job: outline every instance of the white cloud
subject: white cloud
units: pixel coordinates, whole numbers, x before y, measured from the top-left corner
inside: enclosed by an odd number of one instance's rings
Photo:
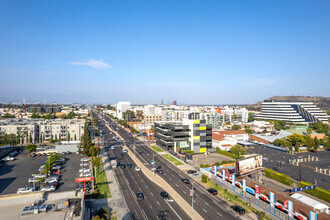
[[[96,69],[106,69],[111,68],[113,67],[108,64],[104,62],[102,61],[104,60],[95,60],[91,59],[84,62],[69,62],[69,64],[76,65],[88,66]]]

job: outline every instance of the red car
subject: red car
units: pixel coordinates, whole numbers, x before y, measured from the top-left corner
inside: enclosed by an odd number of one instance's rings
[[[311,151],[310,149],[310,152],[317,153],[317,150],[316,149],[312,149]]]
[[[58,169],[59,170],[53,173],[59,175],[60,174],[60,170]]]

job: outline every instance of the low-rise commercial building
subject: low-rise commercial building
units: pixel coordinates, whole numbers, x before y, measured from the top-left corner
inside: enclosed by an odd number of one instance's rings
[[[212,132],[212,147],[216,148],[218,147],[222,150],[229,151],[231,147],[239,142],[245,142],[249,140],[249,136],[245,131],[239,130],[227,130],[225,131],[216,131]]]

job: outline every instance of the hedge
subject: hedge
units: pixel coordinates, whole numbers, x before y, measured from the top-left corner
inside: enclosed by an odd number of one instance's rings
[[[316,189],[305,190],[304,192],[305,192],[316,197],[325,201],[330,202],[330,190],[326,190],[322,188],[318,187],[314,188]],[[299,182],[299,187],[304,187],[313,185],[313,184],[306,182]]]
[[[194,150],[183,150],[184,153],[189,154],[194,154]]]
[[[264,171],[265,175],[270,178],[274,179],[282,183],[287,185],[292,186],[292,182],[290,176],[274,171],[271,169],[266,168]]]
[[[234,159],[240,159],[244,157],[239,156],[239,157],[234,154],[231,153],[220,149],[221,148],[217,147],[217,153],[230,157]]]

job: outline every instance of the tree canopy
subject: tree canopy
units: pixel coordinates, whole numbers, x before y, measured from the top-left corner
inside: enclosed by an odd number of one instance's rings
[[[240,145],[238,144],[233,145],[230,149],[230,152],[234,154],[239,157],[240,156],[244,155],[246,153],[246,149]]]

